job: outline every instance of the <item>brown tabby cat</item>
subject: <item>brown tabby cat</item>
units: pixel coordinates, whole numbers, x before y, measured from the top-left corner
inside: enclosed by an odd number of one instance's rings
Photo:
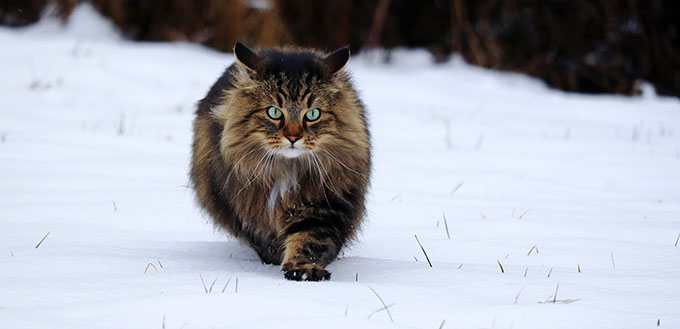
[[[194,124],[194,135],[191,177],[200,205],[211,215],[215,223],[249,244],[265,263],[281,264],[286,279],[318,281],[331,278],[324,267],[334,260],[343,246],[354,237],[365,211],[365,200],[371,166],[370,141],[365,110],[344,68],[349,58],[349,48],[343,48],[328,55],[315,51],[295,48],[251,50],[238,42],[233,50],[237,61],[228,68],[199,103]]]

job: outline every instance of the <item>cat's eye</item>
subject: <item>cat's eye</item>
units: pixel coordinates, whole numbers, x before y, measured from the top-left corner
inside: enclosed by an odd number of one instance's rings
[[[281,110],[276,107],[272,106],[271,106],[267,108],[267,115],[272,119],[277,120],[281,119],[283,114]]]
[[[309,121],[314,121],[319,119],[321,113],[319,109],[317,108],[315,108],[310,110],[305,113],[305,118]]]

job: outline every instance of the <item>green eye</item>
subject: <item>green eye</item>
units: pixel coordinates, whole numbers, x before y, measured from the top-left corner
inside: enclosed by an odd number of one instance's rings
[[[310,110],[305,113],[305,118],[309,121],[314,121],[319,119],[321,113],[319,109],[317,108],[315,108]]]
[[[272,119],[277,120],[281,119],[282,115],[282,111],[279,109],[273,106],[271,106],[267,108],[267,115]]]

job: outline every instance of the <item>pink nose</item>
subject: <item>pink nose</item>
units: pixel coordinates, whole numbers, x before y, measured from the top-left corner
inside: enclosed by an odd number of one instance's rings
[[[290,144],[294,144],[297,140],[301,139],[302,136],[298,134],[294,135],[288,135],[284,136],[292,143]]]

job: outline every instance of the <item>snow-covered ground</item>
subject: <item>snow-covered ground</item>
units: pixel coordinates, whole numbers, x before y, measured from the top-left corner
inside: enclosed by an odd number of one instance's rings
[[[222,233],[215,231],[195,205],[187,177],[194,106],[234,57],[185,43],[135,43],[124,41],[87,6],[78,7],[70,24],[62,29],[54,19],[20,30],[0,28],[0,328],[653,328],[680,328],[680,246],[675,246],[680,232],[680,101],[656,96],[648,87],[642,97],[590,96],[555,91],[528,77],[473,68],[459,60],[434,66],[425,52],[397,52],[390,66],[366,57],[353,58],[349,67],[369,109],[373,135],[375,167],[367,221],[359,241],[330,266],[331,282],[287,282],[277,267],[260,264],[254,252]],[[432,264],[430,267],[414,235],[420,240]]]

